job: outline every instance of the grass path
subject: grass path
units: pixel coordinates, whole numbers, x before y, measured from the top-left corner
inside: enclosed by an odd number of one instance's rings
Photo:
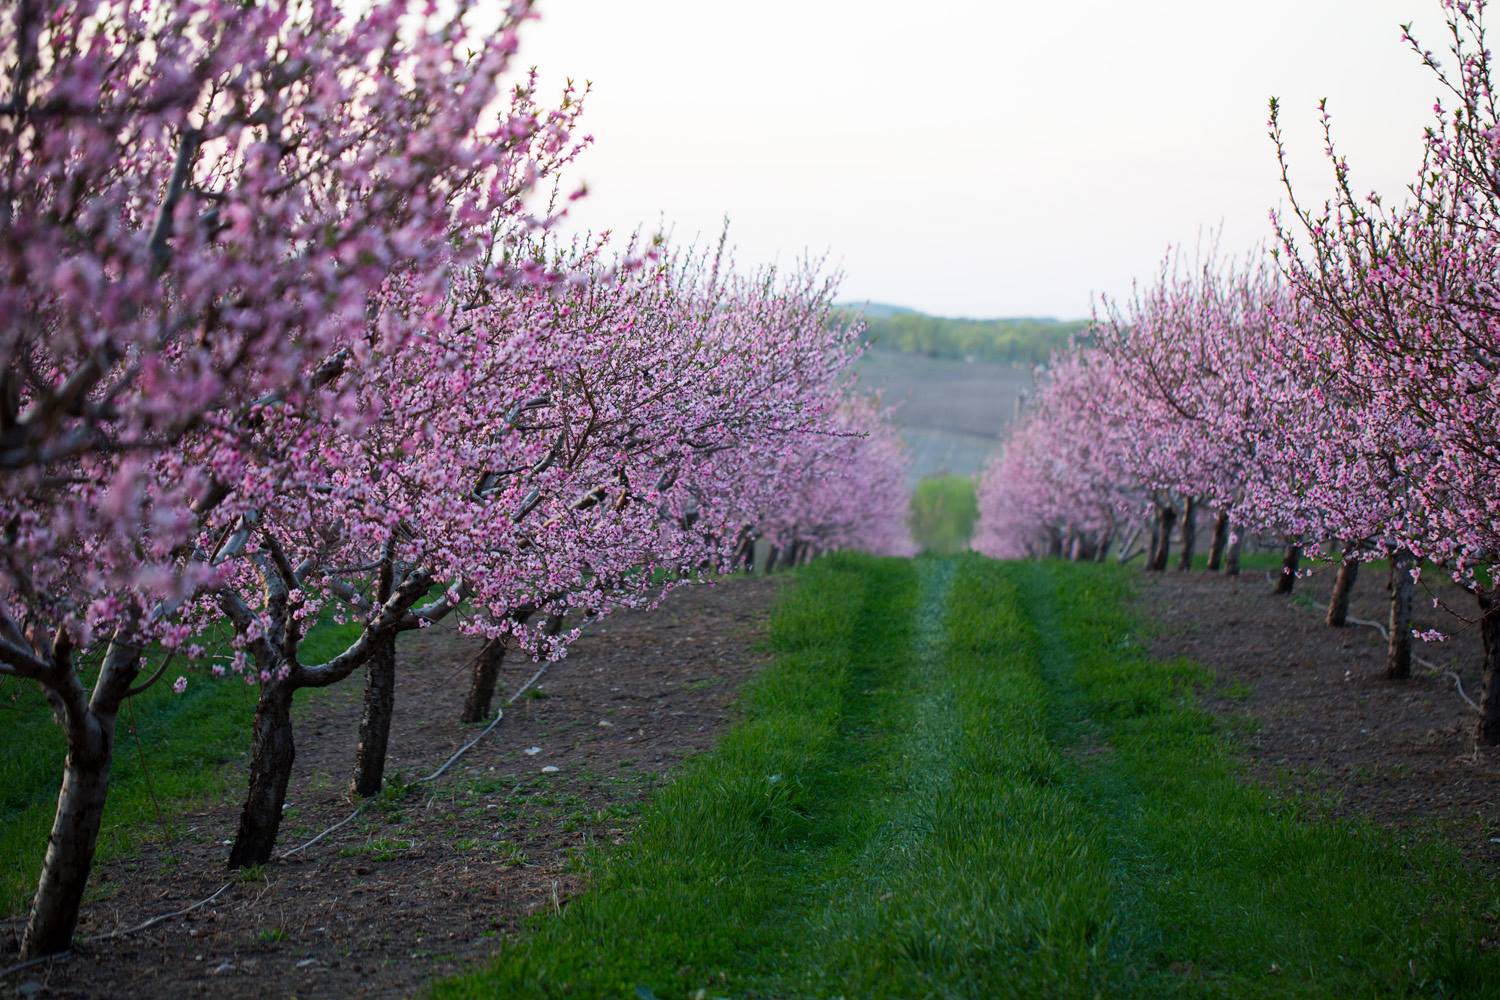
[[[1124,604],[1129,576],[1111,567],[1000,563],[973,557],[912,562],[843,556],[815,562],[782,599],[771,629],[776,660],[745,693],[742,722],[650,804],[627,846],[594,859],[595,887],[558,915],[539,919],[487,969],[437,986],[439,996],[771,997],[1294,996],[1484,996],[1500,978],[1495,941],[1500,895],[1440,843],[1328,818],[1245,783],[1223,732],[1195,699],[1209,675],[1191,664],[1150,662]]]

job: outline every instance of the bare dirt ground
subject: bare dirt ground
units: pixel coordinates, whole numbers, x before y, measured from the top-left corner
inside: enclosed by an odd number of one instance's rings
[[[1267,783],[1308,793],[1338,813],[1364,815],[1395,826],[1438,826],[1469,856],[1491,866],[1500,861],[1500,775],[1500,753],[1476,750],[1473,735],[1475,714],[1456,692],[1451,670],[1471,698],[1479,697],[1479,641],[1472,628],[1431,604],[1436,595],[1463,614],[1472,614],[1471,603],[1452,585],[1418,590],[1414,616],[1417,629],[1436,627],[1451,633],[1444,643],[1415,643],[1414,677],[1404,682],[1384,678],[1385,643],[1378,631],[1365,627],[1328,628],[1322,618],[1334,571],[1326,565],[1299,583],[1292,599],[1273,596],[1265,574],[1248,572],[1236,583],[1217,574],[1172,572],[1143,578],[1137,595],[1142,613],[1161,624],[1151,643],[1155,656],[1184,656],[1212,669],[1220,682],[1208,695],[1211,708],[1232,721],[1237,740],[1245,747],[1253,773]],[[1386,574],[1367,569],[1358,581],[1349,612],[1356,618],[1385,622],[1387,615]]]
[[[762,662],[761,641],[778,578],[754,577],[676,591],[657,611],[622,613],[595,624],[541,681],[536,697],[522,696],[493,732],[437,783],[411,786],[481,729],[457,724],[475,641],[446,628],[403,637],[387,792],[352,823],[292,859],[241,875],[217,901],[180,918],[116,940],[81,944],[69,960],[31,969],[5,985],[26,997],[362,997],[411,995],[432,979],[485,959],[532,912],[558,907],[583,886],[576,859],[592,846],[621,841],[640,802],[687,756],[709,749],[730,717],[735,694]],[[79,931],[81,937],[133,925],[207,897],[226,881],[224,862],[237,817],[235,800],[178,818],[179,834],[97,871]],[[280,847],[295,845],[350,814],[347,786],[362,686],[353,678],[344,690],[298,707],[296,767]],[[513,692],[537,669],[529,658],[508,659],[503,681]],[[14,955],[14,940],[0,940],[0,966]]]

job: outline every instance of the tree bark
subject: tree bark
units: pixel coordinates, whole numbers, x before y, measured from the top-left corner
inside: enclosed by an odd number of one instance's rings
[[[492,714],[492,703],[499,672],[511,637],[505,635],[487,641],[476,656],[471,673],[471,683],[461,716],[462,723],[476,723],[488,719]]]
[[[1234,537],[1225,550],[1225,572],[1227,576],[1236,577],[1240,575],[1241,568],[1240,560],[1243,544],[1243,536]]]
[[[1196,518],[1198,506],[1196,499],[1190,498],[1186,501],[1181,528],[1181,551],[1177,569],[1181,571],[1191,570],[1196,544]]]
[[[360,797],[378,794],[382,786],[393,714],[396,674],[396,633],[392,632],[378,641],[366,665],[366,688],[351,786],[352,793]]]
[[[780,548],[772,544],[769,548],[764,570],[765,574],[769,575],[775,571],[780,557]]]
[[[1170,557],[1171,540],[1172,530],[1177,518],[1176,508],[1170,505],[1161,505],[1158,509],[1158,525],[1154,536],[1155,546],[1146,569],[1156,572],[1162,572],[1166,570]]]
[[[1272,593],[1279,595],[1290,595],[1294,589],[1301,557],[1301,547],[1295,543],[1289,543],[1284,550],[1283,559],[1279,575]]]
[[[1215,518],[1208,556],[1206,569],[1210,572],[1219,572],[1222,565],[1229,534],[1229,520],[1227,512],[1219,511]]]
[[[90,698],[73,664],[71,646],[55,653],[52,676],[42,681],[55,708],[59,707],[69,746],[48,846],[21,946],[22,960],[67,950],[71,945],[81,901],[90,873],[109,785],[117,713],[140,673],[141,647],[117,636],[108,647]]]
[[[1500,586],[1479,590],[1476,594],[1481,615],[1480,628],[1483,647],[1482,688],[1480,699],[1480,717],[1477,727],[1477,743],[1482,746],[1500,746]]]
[[[1330,598],[1325,618],[1326,624],[1331,627],[1346,627],[1351,592],[1357,580],[1360,566],[1359,561],[1346,554],[1341,561]]]
[[[1410,572],[1414,562],[1410,552],[1398,551],[1392,556],[1389,581],[1390,600],[1388,627],[1387,675],[1389,679],[1403,680],[1410,677],[1412,651],[1411,620],[1415,583]]]
[[[262,685],[254,719],[249,788],[228,865],[234,869],[264,864],[271,860],[285,801],[286,790],[295,756],[290,710],[294,689],[291,678],[274,678]]]
[[[114,727],[114,716],[101,717],[86,710],[83,718],[70,727],[69,748],[57,806],[41,874],[21,946],[22,960],[65,951],[70,947],[95,850],[108,790]]]

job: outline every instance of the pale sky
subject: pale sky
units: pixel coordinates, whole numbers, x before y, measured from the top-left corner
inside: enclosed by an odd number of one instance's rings
[[[1238,252],[1268,238],[1267,211],[1283,201],[1275,160],[1265,127],[1267,97],[1280,96],[1301,197],[1320,201],[1328,187],[1314,104],[1327,95],[1356,186],[1397,194],[1415,170],[1437,86],[1399,39],[1399,23],[1412,20],[1428,48],[1442,48],[1438,0],[1075,0],[1071,3],[848,0],[541,0],[541,19],[523,33],[522,57],[555,85],[567,74],[594,82],[584,121],[598,143],[574,172],[592,192],[574,211],[576,226],[624,230],[665,220],[679,239],[714,238],[726,214],[743,265],[826,252],[845,275],[842,299],[887,301],[950,316],[1087,315],[1092,293],[1126,294],[1134,277],[1149,276],[1169,243],[1194,244],[1202,231],[1222,226],[1222,247]]]

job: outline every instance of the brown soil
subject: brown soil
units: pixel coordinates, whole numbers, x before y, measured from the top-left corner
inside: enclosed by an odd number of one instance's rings
[[[1471,698],[1479,697],[1479,641],[1472,627],[1432,605],[1434,595],[1463,615],[1472,611],[1462,592],[1451,586],[1418,587],[1414,627],[1444,629],[1451,637],[1443,643],[1414,642],[1414,677],[1403,682],[1385,679],[1385,641],[1375,629],[1357,625],[1336,629],[1324,625],[1325,606],[1334,573],[1327,565],[1299,583],[1292,598],[1273,596],[1265,573],[1247,571],[1237,582],[1213,573],[1144,575],[1138,597],[1142,612],[1159,623],[1151,651],[1161,657],[1184,656],[1214,670],[1219,682],[1208,694],[1209,706],[1229,719],[1258,779],[1311,794],[1340,814],[1359,814],[1399,827],[1440,825],[1468,856],[1492,865],[1500,861],[1500,778],[1500,753],[1476,750],[1473,735],[1476,714],[1457,694],[1450,670]],[[1383,623],[1387,617],[1386,573],[1367,568],[1356,585],[1349,613],[1354,617]]]
[[[407,996],[435,978],[481,961],[532,912],[558,907],[583,885],[575,858],[594,844],[620,843],[639,804],[683,758],[708,749],[731,716],[731,701],[762,660],[760,641],[779,579],[755,577],[678,590],[656,611],[621,613],[594,624],[539,684],[538,697],[522,696],[495,730],[436,783],[392,788],[349,824],[305,852],[243,877],[213,903],[185,916],[116,940],[80,944],[71,959],[32,969],[6,984],[26,995],[81,997]],[[225,860],[238,812],[233,800],[181,817],[181,835],[97,870],[79,937],[133,925],[207,897],[226,881]],[[412,779],[431,772],[481,729],[457,724],[467,679],[465,669],[479,644],[449,628],[403,636],[389,774]],[[283,849],[304,841],[352,811],[347,792],[363,683],[353,677],[342,689],[298,706],[296,768],[280,840]],[[515,656],[506,662],[502,682],[513,692],[537,669],[532,660]]]

